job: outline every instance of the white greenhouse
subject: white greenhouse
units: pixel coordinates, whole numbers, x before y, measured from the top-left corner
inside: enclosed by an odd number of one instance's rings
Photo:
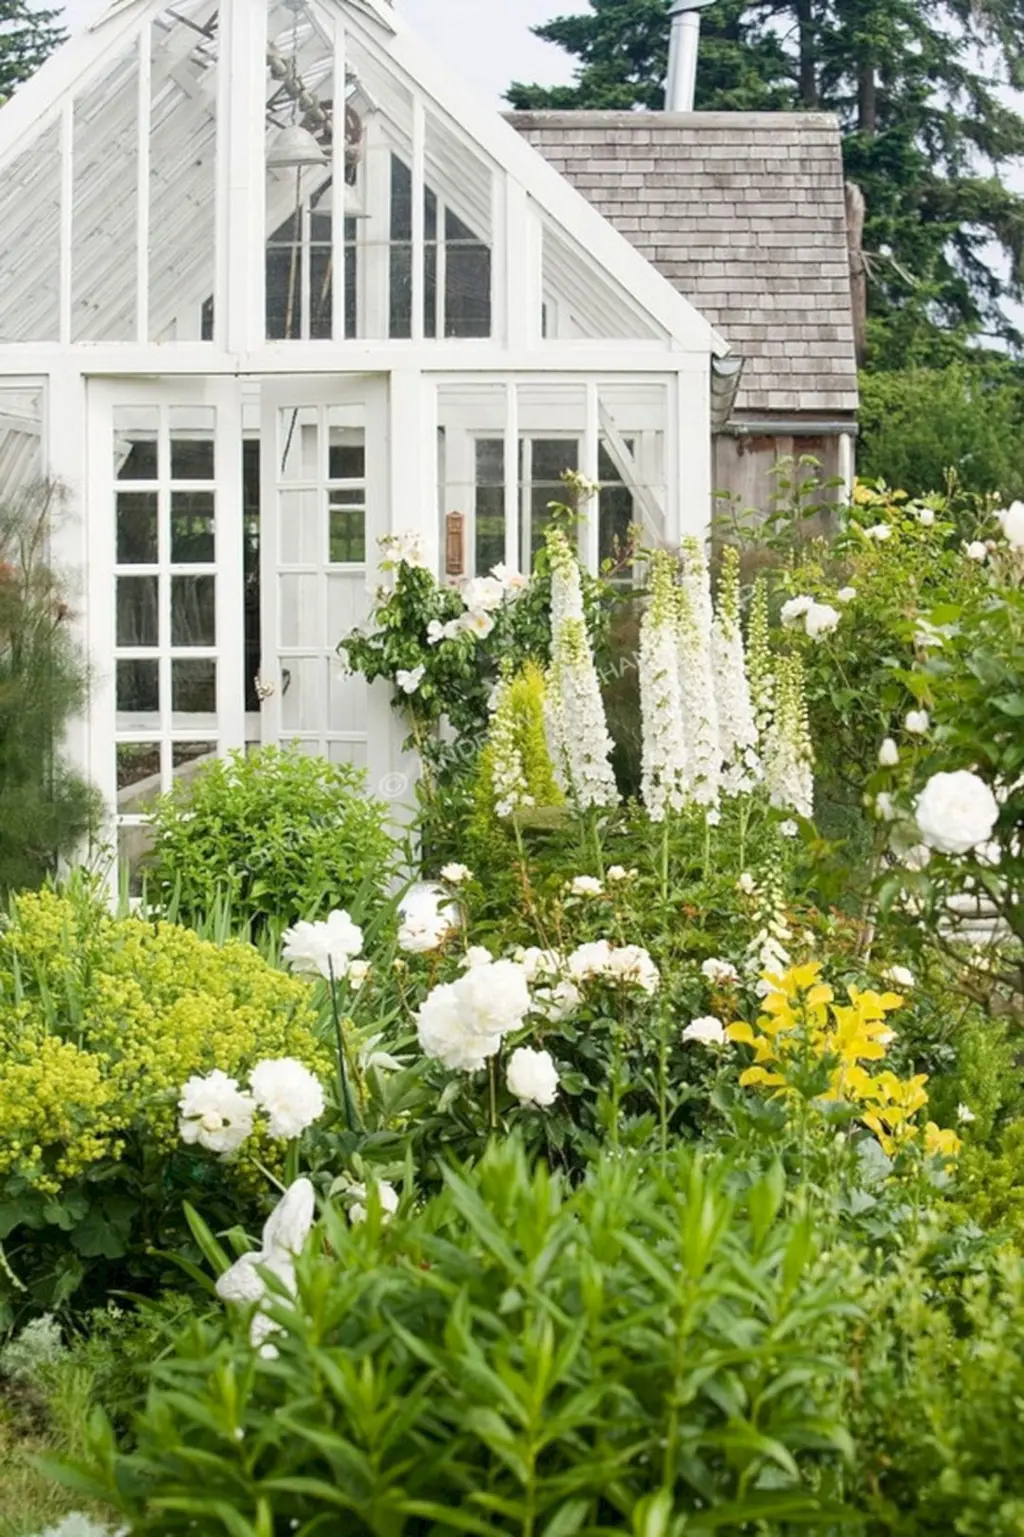
[[[123,851],[136,842],[147,796],[198,759],[252,742],[301,741],[309,752],[366,765],[376,785],[399,767],[399,737],[386,698],[337,669],[337,640],[366,614],[382,534],[418,530],[440,575],[482,574],[498,561],[528,570],[541,516],[567,467],[601,485],[583,536],[591,565],[631,520],[666,542],[706,527],[711,503],[711,360],[727,351],[716,331],[497,113],[474,102],[405,28],[386,0],[116,0],[0,109],[0,502],[44,476],[67,488],[68,514],[55,534],[59,564],[78,578],[75,619],[93,674],[89,712],[73,734],[72,755],[103,792]]]

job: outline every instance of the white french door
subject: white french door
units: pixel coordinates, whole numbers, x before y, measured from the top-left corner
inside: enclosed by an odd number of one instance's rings
[[[336,652],[339,639],[366,618],[377,559],[377,540],[388,529],[387,389],[383,378],[365,375],[264,381],[261,392],[261,657],[260,688],[263,742],[298,742],[307,752],[366,768],[371,731],[380,709],[362,678],[345,675]]]
[[[154,798],[203,761],[245,743],[241,637],[243,629],[241,425],[237,382],[229,380],[181,378],[156,381],[94,379],[89,382],[88,538],[88,646],[94,669],[89,709],[90,771],[111,809],[122,863],[134,866],[145,845],[146,814]]]

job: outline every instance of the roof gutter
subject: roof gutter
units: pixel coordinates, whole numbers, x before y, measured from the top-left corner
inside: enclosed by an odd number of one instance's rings
[[[716,431],[736,436],[749,436],[776,435],[798,437],[814,437],[846,434],[856,436],[860,431],[855,417],[841,418],[747,418],[719,423],[715,421],[713,408],[713,424]]]
[[[745,359],[735,354],[724,356],[712,356],[710,374],[711,418],[713,430],[721,430],[726,426],[733,409],[741,380]]]

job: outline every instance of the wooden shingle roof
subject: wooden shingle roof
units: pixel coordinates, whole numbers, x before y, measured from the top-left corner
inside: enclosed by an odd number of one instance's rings
[[[570,112],[509,113],[511,124],[704,314],[746,363],[734,414],[814,414],[826,417],[855,412],[858,402],[840,139],[837,119],[825,114]]]

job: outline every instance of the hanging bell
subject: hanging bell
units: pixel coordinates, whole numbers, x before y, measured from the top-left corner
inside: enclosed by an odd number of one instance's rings
[[[282,129],[272,143],[267,154],[267,167],[273,169],[300,168],[308,166],[322,166],[326,164],[326,157],[322,148],[312,134],[300,125],[294,124]]]

